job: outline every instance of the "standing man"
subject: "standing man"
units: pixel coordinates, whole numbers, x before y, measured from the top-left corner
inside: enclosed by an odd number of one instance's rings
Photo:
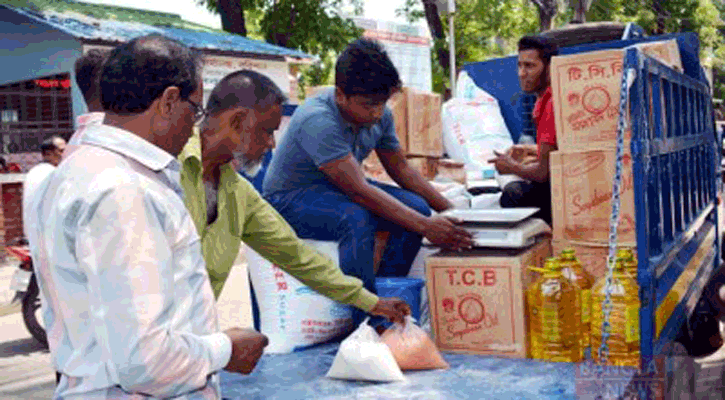
[[[38,164],[29,170],[25,178],[23,185],[22,205],[23,221],[28,221],[31,216],[29,208],[30,200],[43,180],[45,180],[56,168],[62,159],[66,144],[65,140],[58,136],[53,136],[42,143],[40,147],[43,160]],[[23,227],[25,237],[28,237],[27,223],[24,222]]]
[[[75,62],[74,69],[76,82],[84,97],[88,109],[87,113],[77,116],[76,121],[76,130],[69,141],[65,156],[66,158],[75,150],[80,139],[87,126],[97,124],[102,124],[104,119],[105,115],[101,102],[101,96],[99,86],[99,75],[106,57],[105,53],[99,50],[93,49],[87,52]]]
[[[537,100],[533,112],[533,117],[537,132],[537,145],[515,145],[504,154],[499,154],[489,162],[494,164],[499,174],[514,174],[526,180],[508,183],[504,189],[499,203],[503,208],[526,207],[537,207],[541,209],[534,217],[541,218],[551,226],[552,220],[552,211],[549,166],[550,153],[557,150],[556,130],[553,109],[550,70],[551,58],[558,55],[558,47],[546,38],[538,36],[525,36],[518,42],[518,74],[522,90],[531,94],[536,94]],[[531,156],[536,156],[530,163],[524,160]]]
[[[308,100],[296,110],[267,171],[263,186],[265,196],[294,229],[299,237],[339,242],[340,268],[344,273],[360,278],[369,292],[376,293],[373,263],[376,230],[391,232],[378,272],[379,276],[406,276],[425,236],[435,244],[458,248],[470,247],[472,243],[470,235],[444,216],[431,216],[431,207],[438,212],[452,208],[452,204],[433,188],[421,175],[408,165],[395,134],[392,113],[385,105],[390,96],[400,88],[401,84],[397,71],[379,43],[362,38],[349,45],[338,58],[336,65],[336,86]],[[391,177],[399,184],[400,188],[366,180],[359,164],[374,150]],[[353,318],[358,325],[366,316],[357,311]],[[372,322],[373,327],[383,321],[377,319]]]
[[[281,122],[281,108],[286,98],[281,91],[269,78],[254,71],[242,70],[227,75],[216,86],[209,97],[205,118],[196,134],[190,139],[180,157],[182,165],[181,180],[185,195],[185,202],[201,238],[203,251],[215,296],[219,296],[243,242],[305,284],[333,300],[355,306],[365,311],[403,323],[410,307],[400,299],[381,299],[363,288],[360,280],[345,276],[331,261],[303,243],[280,215],[263,199],[250,183],[234,171],[233,160],[251,177],[257,174],[265,154],[274,147],[274,133]]]
[[[33,197],[29,240],[43,299],[47,300],[44,315],[54,368],[62,374],[53,398],[58,399],[221,399],[218,370],[251,373],[268,340],[255,331],[233,328],[220,333],[212,290],[202,255],[199,237],[182,199],[177,156],[192,133],[193,123],[203,115],[198,104],[202,101],[201,62],[199,55],[175,41],[156,35],[137,38],[112,50],[100,76],[101,100],[106,113],[105,124],[89,126],[80,140],[79,148],[58,167],[52,178],[45,180]]]

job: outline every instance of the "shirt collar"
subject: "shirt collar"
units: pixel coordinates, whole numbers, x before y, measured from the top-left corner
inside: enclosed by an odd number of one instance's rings
[[[552,96],[552,87],[549,85],[541,96],[537,98],[532,114],[532,115],[536,120],[540,117],[547,102],[551,100]]]
[[[87,144],[99,146],[118,153],[135,160],[153,171],[159,171],[176,162],[173,156],[160,148],[136,135],[126,130],[106,125],[89,125],[81,140],[81,144]]]
[[[102,124],[105,118],[105,112],[90,112],[78,116],[76,119],[76,123],[78,127],[93,124]]]
[[[179,157],[180,162],[183,163],[190,158],[194,158],[200,162],[202,158],[201,150],[200,137],[200,131],[198,127],[194,127],[192,136],[189,139],[187,143],[184,147]]]

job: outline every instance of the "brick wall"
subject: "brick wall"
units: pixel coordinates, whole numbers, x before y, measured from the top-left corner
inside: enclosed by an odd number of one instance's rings
[[[5,183],[0,186],[2,201],[2,214],[0,214],[0,231],[3,251],[6,244],[23,237],[22,204],[22,183]]]
[[[42,161],[42,154],[39,152],[25,152],[23,153],[12,153],[4,154],[3,156],[8,163],[17,163],[21,168],[23,173],[27,173],[30,169]]]
[[[5,236],[4,219],[4,207],[0,205],[0,263],[6,260],[6,254],[4,246],[5,240],[4,241]],[[0,185],[0,199],[2,199],[2,185]]]

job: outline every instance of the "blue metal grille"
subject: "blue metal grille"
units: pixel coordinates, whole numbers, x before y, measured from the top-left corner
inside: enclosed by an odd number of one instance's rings
[[[692,312],[705,284],[718,264],[719,256],[716,197],[718,192],[716,168],[720,161],[709,88],[706,83],[677,72],[634,49],[628,49],[624,62],[625,69],[634,68],[637,75],[630,90],[629,103],[633,136],[631,146],[633,164],[635,207],[637,230],[638,274],[641,302],[640,317],[642,362],[644,366],[658,354],[666,343],[673,340],[682,324]],[[656,333],[655,314],[658,306],[693,259],[697,260],[695,278],[687,278],[687,292],[660,334]],[[694,257],[699,249],[700,258]]]
[[[523,120],[522,125],[522,135],[526,135],[531,137],[537,140],[536,129],[532,116],[534,107],[537,99],[535,95],[524,94],[521,98]]]

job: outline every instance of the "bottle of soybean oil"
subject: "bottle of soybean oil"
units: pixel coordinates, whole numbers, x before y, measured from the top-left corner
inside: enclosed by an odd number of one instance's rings
[[[561,253],[559,259],[562,266],[562,274],[578,286],[580,297],[580,308],[579,312],[581,320],[581,325],[580,338],[581,342],[582,358],[587,354],[590,346],[591,318],[591,290],[595,282],[593,276],[586,271],[576,257],[576,252],[572,249],[564,249]]]
[[[640,307],[639,292],[637,284],[626,269],[625,263],[629,262],[626,251],[618,250],[612,282],[611,294],[612,310],[610,316],[610,335],[607,343],[609,348],[608,365],[640,367],[640,332],[639,311]],[[606,276],[598,280],[592,291],[592,312],[591,345],[593,359],[600,362],[599,351],[602,340],[602,324],[604,319],[603,306],[605,300]]]
[[[674,311],[679,302],[680,296],[679,291],[673,287],[667,294],[665,298],[656,310],[656,335],[660,334],[662,328]],[[624,262],[625,269],[635,281],[637,285],[638,269],[638,265],[636,260],[634,257]]]
[[[542,274],[527,292],[527,299],[529,303],[529,317],[531,352],[532,358],[563,362],[577,362],[581,360],[581,343],[579,336],[581,320],[576,316],[580,306],[577,301],[580,295],[578,287],[563,275],[561,265],[556,258],[548,258],[543,270],[539,270]]]

